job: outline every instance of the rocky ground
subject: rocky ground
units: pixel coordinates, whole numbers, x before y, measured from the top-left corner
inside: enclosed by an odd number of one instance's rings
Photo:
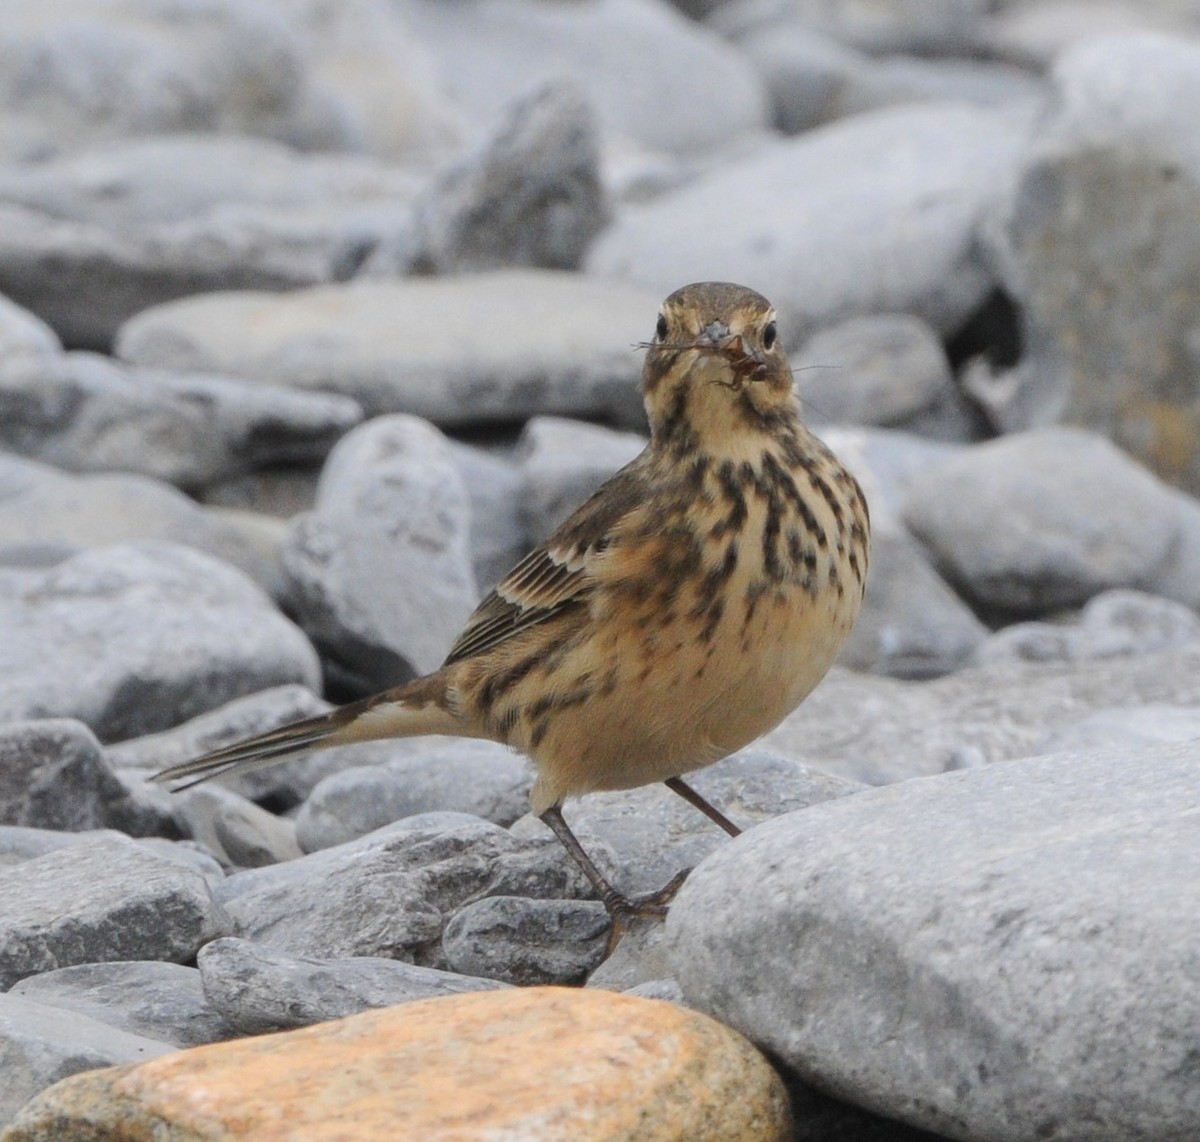
[[[463,1129],[520,1138],[1178,1140],[1200,1138],[1200,151],[1200,3],[1182,0],[1084,5],[1047,0],[902,0],[887,6],[805,0],[356,0],[331,6],[310,0],[57,0],[8,12],[0,32],[0,1055],[0,1126],[7,1141],[69,1137],[313,1137],[338,1120],[364,1138],[433,1137]],[[876,537],[866,607],[841,663],[804,706],[759,744],[696,775],[695,785],[748,830],[734,842],[662,787],[592,796],[566,809],[573,828],[621,886],[641,891],[695,865],[665,924],[637,927],[605,962],[606,916],[587,883],[528,807],[527,763],[491,743],[430,739],[353,746],[171,796],[146,778],[161,767],[435,667],[482,592],[644,442],[636,354],[667,291],[710,277],[743,281],[774,300],[809,417],[867,487]]]

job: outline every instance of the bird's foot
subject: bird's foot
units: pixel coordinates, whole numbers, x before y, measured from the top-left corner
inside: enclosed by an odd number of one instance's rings
[[[603,902],[612,922],[604,956],[605,960],[611,955],[628,929],[631,922],[639,918],[661,920],[665,919],[670,904],[690,873],[691,869],[684,869],[673,877],[666,885],[652,893],[637,897],[626,897],[613,890],[603,896]]]

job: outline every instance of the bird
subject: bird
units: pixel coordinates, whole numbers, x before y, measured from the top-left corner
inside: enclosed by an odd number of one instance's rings
[[[437,734],[497,740],[525,753],[536,769],[530,805],[584,871],[611,918],[610,949],[634,916],[663,917],[687,870],[656,892],[635,898],[624,895],[603,875],[562,816],[566,798],[663,782],[734,837],[740,828],[684,781],[682,776],[726,757],[778,725],[824,677],[848,636],[864,598],[870,547],[869,511],[859,482],[805,424],[772,304],[751,288],[725,282],[698,282],[673,291],[660,307],[652,340],[638,344],[645,352],[641,387],[651,435],[644,451],[607,481],[482,599],[438,670],[379,693],[159,771],[153,779],[181,789],[212,777],[266,766],[319,749],[370,740]]]

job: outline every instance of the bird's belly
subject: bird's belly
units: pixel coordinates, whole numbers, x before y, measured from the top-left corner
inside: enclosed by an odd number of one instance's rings
[[[779,592],[763,600],[748,621],[742,612],[726,614],[706,639],[687,627],[648,632],[630,624],[627,637],[613,641],[606,660],[579,664],[598,685],[586,701],[559,710],[536,741],[521,743],[538,765],[539,777],[535,800],[550,805],[562,798],[598,790],[628,788],[663,780],[705,766],[754,741],[784,719],[825,675],[845,639],[854,616],[835,599],[814,599],[805,591]]]

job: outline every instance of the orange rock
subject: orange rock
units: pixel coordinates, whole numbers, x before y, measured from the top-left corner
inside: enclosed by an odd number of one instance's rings
[[[208,1142],[234,1138],[342,1142],[507,1139],[535,1142],[542,1139],[715,1142],[787,1139],[791,1128],[788,1101],[781,1082],[766,1060],[741,1035],[702,1015],[662,1002],[589,989],[533,988],[462,995],[404,1004],[290,1032],[193,1048],[147,1062],[75,1075],[50,1087],[23,1108],[0,1142],[44,1142],[68,1138],[112,1142]]]

